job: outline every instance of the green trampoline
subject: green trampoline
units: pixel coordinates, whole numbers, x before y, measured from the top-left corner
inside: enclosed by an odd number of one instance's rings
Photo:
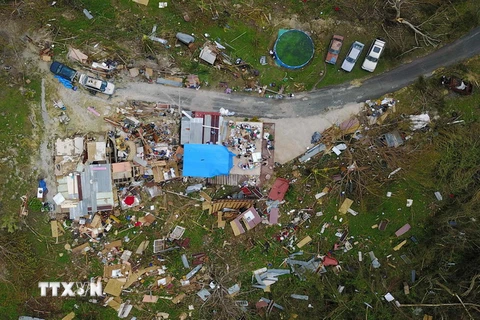
[[[303,31],[293,29],[291,30],[285,30],[283,29],[279,31],[277,39],[274,46],[274,50],[276,57],[277,64],[283,67],[291,69],[298,69],[304,67],[312,59],[314,52],[314,47],[312,39]]]

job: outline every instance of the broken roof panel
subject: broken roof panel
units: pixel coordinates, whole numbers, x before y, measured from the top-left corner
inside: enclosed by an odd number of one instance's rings
[[[84,53],[77,49],[70,47],[69,50],[68,54],[68,58],[74,60],[74,61],[78,61],[82,63],[86,63],[88,59],[88,56],[84,54]]]
[[[277,178],[274,183],[268,196],[270,200],[274,200],[283,201],[284,198],[287,191],[289,187],[289,182],[287,179],[283,178]]]

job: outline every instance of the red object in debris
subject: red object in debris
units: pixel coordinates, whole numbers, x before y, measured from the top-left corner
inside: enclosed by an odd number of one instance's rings
[[[330,266],[334,266],[338,265],[338,260],[337,260],[334,258],[327,256],[325,256],[323,260],[323,264],[325,267]]]
[[[135,227],[139,227],[143,224],[142,223],[138,221],[135,223]]]
[[[268,196],[270,200],[275,200],[282,201],[289,187],[289,182],[287,179],[281,178],[277,178],[274,183],[270,192]]]
[[[334,8],[334,12],[335,11],[337,12],[341,10],[340,9],[338,6],[335,6]]]
[[[124,200],[124,202],[125,204],[130,206],[131,204],[132,206],[135,201],[135,197],[133,196],[127,196]]]

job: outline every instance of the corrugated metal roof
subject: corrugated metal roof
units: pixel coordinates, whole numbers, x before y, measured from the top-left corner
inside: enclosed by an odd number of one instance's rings
[[[191,129],[191,122],[190,118],[186,117],[183,117],[181,121],[181,127],[180,144],[186,144],[190,143]]]

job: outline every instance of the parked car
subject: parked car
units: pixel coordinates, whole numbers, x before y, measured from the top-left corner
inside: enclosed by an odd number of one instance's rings
[[[328,50],[325,62],[329,63],[330,64],[336,64],[339,53],[343,44],[344,37],[339,35],[334,35],[330,43],[329,50]]]
[[[341,68],[342,69],[348,72],[351,72],[365,45],[357,41],[355,41],[352,45],[347,55],[347,56],[343,62]]]
[[[113,94],[115,89],[115,85],[112,83],[104,80],[91,77],[85,74],[81,74],[79,78],[79,82],[85,89],[89,90],[92,94],[96,94],[98,92],[105,93],[103,94],[111,95]]]
[[[473,85],[469,82],[463,80],[463,79],[453,76],[447,77],[442,75],[441,80],[441,84],[453,91],[463,95],[471,95],[473,91]]]
[[[369,50],[362,66],[362,69],[367,70],[365,71],[373,72],[375,69],[378,63],[378,61],[380,57],[384,50],[384,49],[386,42],[381,39],[376,38],[378,39],[375,39],[371,46]]]
[[[61,77],[72,82],[75,78],[77,74],[77,71],[59,62],[55,61],[51,63],[50,70],[50,71],[56,75]]]

